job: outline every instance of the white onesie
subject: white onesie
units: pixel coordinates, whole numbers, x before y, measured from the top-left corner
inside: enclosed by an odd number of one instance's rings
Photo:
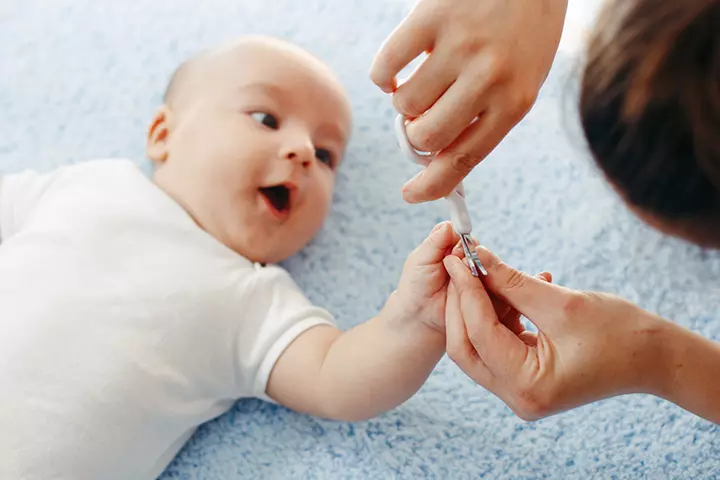
[[[302,332],[314,326],[333,323],[329,313],[310,304],[284,269],[251,263],[199,228],[182,208],[144,176],[138,167],[128,160],[99,160],[62,168],[44,176],[30,171],[3,177],[0,192],[0,479],[36,480],[154,479],[159,475],[199,425],[227,411],[239,397],[264,397],[267,380],[273,365],[286,346]]]

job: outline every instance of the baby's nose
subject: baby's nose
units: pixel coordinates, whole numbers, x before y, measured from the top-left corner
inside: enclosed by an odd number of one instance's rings
[[[282,157],[288,160],[299,163],[304,169],[310,166],[315,154],[314,152],[314,148],[310,142],[302,142],[289,146],[284,149]]]
[[[291,161],[296,161],[301,163],[302,167],[307,168],[310,164],[310,160],[308,155],[299,154],[295,151],[288,151],[285,156],[285,158]]]

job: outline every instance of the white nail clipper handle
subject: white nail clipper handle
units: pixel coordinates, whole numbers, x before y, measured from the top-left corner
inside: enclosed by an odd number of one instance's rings
[[[464,196],[464,190],[463,185],[461,182],[452,193],[444,198],[448,201],[450,205],[451,221],[455,229],[458,234],[470,234],[472,230],[472,224],[466,202]]]
[[[450,205],[451,221],[455,229],[458,234],[470,234],[472,230],[472,226],[466,202],[464,196],[464,188],[461,181],[452,193],[444,198],[448,201]],[[412,147],[407,136],[406,127],[406,118],[402,115],[397,115],[395,122],[395,128],[401,151],[411,160],[415,163],[427,167],[432,159],[434,155],[430,154],[420,154]]]

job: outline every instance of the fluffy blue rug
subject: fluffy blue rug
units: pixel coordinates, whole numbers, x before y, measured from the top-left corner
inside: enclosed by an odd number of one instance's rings
[[[321,57],[335,69],[352,96],[356,119],[349,155],[340,175],[334,210],[318,240],[286,265],[314,301],[334,312],[340,325],[348,328],[374,315],[396,283],[405,256],[446,213],[442,203],[419,206],[404,205],[398,190],[417,168],[401,159],[393,136],[391,103],[369,82],[367,72],[377,47],[411,7],[407,1],[240,0],[174,1],[6,0],[0,2],[0,171],[11,172],[28,166],[43,170],[110,154],[143,161],[145,127],[173,68],[191,52],[241,34],[264,33],[292,40]],[[256,400],[240,401],[231,412],[202,427],[164,474],[163,479],[298,478],[380,479],[385,478],[715,478],[720,469],[720,429],[662,401],[644,395],[615,398],[532,424],[524,423],[444,359],[419,394],[396,410],[367,423],[342,424],[310,418]],[[533,272],[548,269],[559,283],[578,288],[612,291],[715,339],[720,339],[720,256],[659,235],[632,218],[604,184],[587,157],[574,120],[572,77],[578,60],[561,54],[534,110],[465,184],[480,240],[517,267]]]

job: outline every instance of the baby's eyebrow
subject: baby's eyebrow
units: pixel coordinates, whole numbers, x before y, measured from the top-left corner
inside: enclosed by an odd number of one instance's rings
[[[337,123],[332,121],[332,123],[328,122],[321,125],[318,129],[318,133],[322,136],[339,143],[343,145],[346,143],[348,136],[348,132]]]
[[[260,82],[256,82],[239,86],[237,91],[248,94],[261,94],[282,101],[292,102],[293,96],[293,92],[286,88],[272,83]],[[325,122],[318,127],[317,132],[318,134],[344,146],[349,136],[349,132],[337,122]]]
[[[250,93],[263,94],[275,98],[283,98],[291,95],[291,92],[280,86],[267,83],[249,83],[251,84],[241,85],[237,90],[242,93]]]

